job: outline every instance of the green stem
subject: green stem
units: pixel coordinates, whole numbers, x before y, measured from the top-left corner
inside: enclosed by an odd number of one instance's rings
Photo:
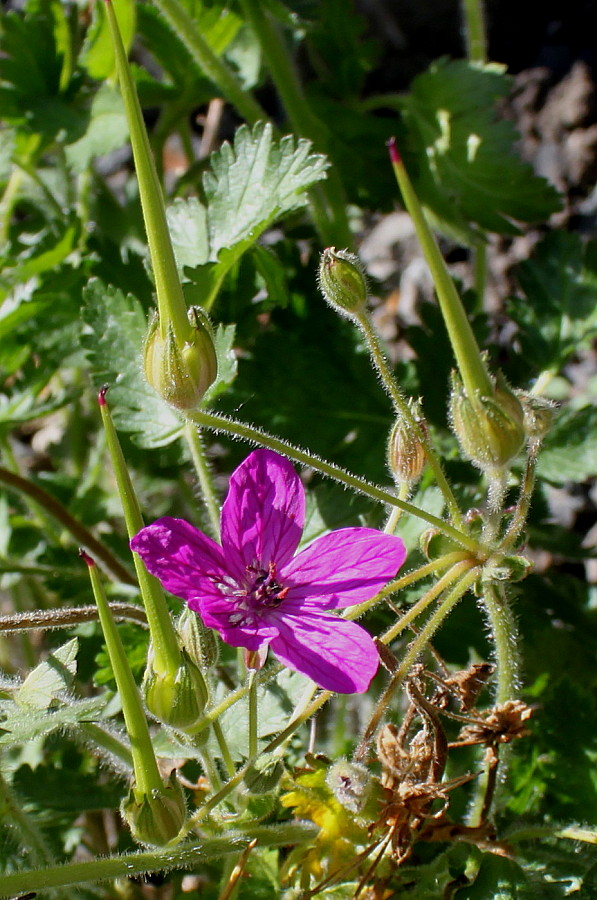
[[[477,555],[484,551],[478,541],[435,516],[409,503],[402,501],[391,492],[375,485],[347,471],[281,439],[268,434],[256,427],[218,414],[201,411],[193,411],[188,414],[190,419],[198,424],[220,432],[227,433],[274,450],[310,468],[382,503],[397,507],[410,514],[425,521]]]
[[[479,392],[482,396],[493,397],[494,390],[462,303],[439,249],[437,242],[425,218],[423,211],[393,139],[389,145],[391,161],[405,206],[413,221],[426,260],[430,268],[441,310],[461,376],[468,395],[473,400]]]
[[[496,668],[496,695],[495,700],[498,705],[516,698],[520,686],[519,668],[518,631],[515,619],[510,605],[506,596],[504,587],[493,582],[488,582],[483,585],[481,602],[488,616],[493,639]]]
[[[290,53],[279,30],[273,22],[261,0],[240,0],[245,17],[258,38],[263,55],[294,132],[311,140],[318,151],[327,152],[329,141],[327,127],[312,111],[304,92]],[[327,182],[311,192],[312,210],[321,238],[326,245],[333,244],[350,247],[353,243],[346,213],[346,199],[343,187],[336,171],[332,169],[328,174]]]
[[[0,617],[0,633],[45,629],[64,628],[72,627],[85,622],[98,620],[98,609],[94,606],[84,606],[43,610],[33,610]],[[143,625],[148,624],[145,612],[141,607],[123,602],[111,602],[109,605],[115,620],[128,621]]]
[[[191,56],[199,71],[208,77],[218,89],[224,98],[234,106],[239,114],[251,125],[260,120],[267,120],[268,116],[263,109],[244,88],[238,78],[222,59],[216,55],[197,29],[193,20],[178,0],[153,0],[154,4],[160,11]]]
[[[37,865],[50,864],[55,860],[40,829],[27,813],[22,809],[12,788],[0,771],[0,805],[2,809],[4,822],[8,825],[13,824],[20,835],[24,846],[28,849],[32,862]],[[2,885],[3,883],[6,876],[2,877]]]
[[[0,900],[7,900],[26,892],[61,887],[100,883],[122,877],[126,878],[151,872],[168,871],[172,869],[191,869],[231,853],[236,853],[249,842],[251,834],[255,834],[262,846],[283,846],[304,841],[309,833],[293,822],[268,831],[265,827],[247,829],[247,834],[231,834],[203,841],[199,844],[172,847],[163,850],[135,853],[49,867],[44,869],[4,874],[0,886]]]
[[[454,551],[428,563],[392,582],[387,585],[371,599],[345,610],[343,617],[349,619],[357,619],[368,610],[396,592],[428,576],[468,558],[468,554],[464,551]]]
[[[462,0],[462,7],[466,37],[467,55],[470,62],[484,64],[487,62],[487,46],[483,0]]]
[[[184,431],[185,438],[189,447],[201,489],[201,493],[209,518],[212,536],[218,538],[220,531],[220,521],[219,504],[217,500],[200,430],[187,421]]]
[[[106,546],[96,539],[88,529],[70,514],[68,510],[54,497],[38,485],[5,468],[0,465],[0,482],[33,500],[47,512],[68,531],[78,545],[82,546],[102,564],[114,579],[125,584],[136,585],[135,579]]]
[[[165,338],[170,324],[178,344],[182,346],[190,333],[187,309],[179,277],[167,223],[163,192],[159,181],[134,83],[131,77],[129,65],[111,0],[106,0],[106,10],[115,54],[117,74],[126,112],[145,225],[155,282],[159,313],[161,338]]]
[[[0,201],[0,246],[6,247],[9,241],[9,237],[12,212],[21,183],[23,179],[23,172],[15,165],[11,171],[10,175]]]
[[[366,753],[370,742],[375,735],[385,711],[395,692],[402,683],[419,656],[445,619],[478,577],[480,570],[476,567],[467,572],[443,600],[437,610],[433,613],[407,649],[401,664],[391,678],[364,733],[363,737],[355,753],[355,759],[362,759]]]
[[[219,721],[216,718],[212,723],[213,730],[217,741],[228,776],[230,778],[234,776],[236,769],[229,747],[222,728]]]
[[[533,451],[528,453],[524,476],[514,514],[507,530],[500,548],[503,552],[507,552],[513,548],[525,525],[527,518],[533,494],[536,472],[537,460],[539,447],[537,446]]]
[[[78,725],[78,731],[82,736],[84,740],[91,743],[102,752],[117,759],[128,770],[133,770],[133,758],[130,747],[121,741],[116,735],[112,734],[94,723],[80,722]]]
[[[139,555],[133,552],[133,559],[146,612],[154,651],[154,669],[159,675],[166,672],[175,673],[181,665],[182,658],[177,637],[164,592],[158,580],[149,574]],[[100,410],[108,447],[122,505],[128,535],[131,540],[144,526],[142,515],[108,406],[105,399],[105,391],[101,391],[99,397]]]
[[[357,315],[357,322],[365,337],[373,363],[387,392],[391,399],[397,414],[403,418],[414,432],[423,447],[427,461],[433,472],[437,483],[448,505],[452,519],[456,525],[462,527],[462,517],[453,493],[447,481],[440,462],[432,447],[428,436],[413,414],[406,399],[402,394],[398,386],[385,354],[382,350],[378,335],[367,312],[363,311]]]
[[[125,650],[110,610],[108,602],[96,567],[92,559],[85,554],[84,559],[87,564],[94,595],[96,601],[107,650],[120,696],[127,731],[130,741],[135,778],[134,791],[138,801],[145,795],[151,796],[153,791],[161,792],[163,787],[140,695],[129,665]]]
[[[474,562],[470,560],[464,560],[457,563],[402,615],[399,620],[384,633],[380,639],[385,644],[389,644],[400,634],[451,584],[458,578],[474,566]]]
[[[255,758],[258,753],[258,710],[256,673],[254,669],[250,669],[248,676],[248,715],[249,737],[249,752],[248,754],[250,758]]]
[[[487,248],[486,244],[482,239],[478,239],[475,244],[473,249],[474,255],[474,289],[476,297],[476,309],[483,310],[487,278]]]

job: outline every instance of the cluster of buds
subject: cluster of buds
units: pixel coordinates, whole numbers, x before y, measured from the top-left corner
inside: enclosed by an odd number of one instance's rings
[[[193,306],[188,311],[189,329],[183,342],[178,339],[171,323],[167,324],[166,333],[162,334],[159,318],[156,313],[150,322],[144,346],[144,368],[147,381],[169,405],[181,410],[195,409],[217,377],[217,358],[209,320],[198,306]]]

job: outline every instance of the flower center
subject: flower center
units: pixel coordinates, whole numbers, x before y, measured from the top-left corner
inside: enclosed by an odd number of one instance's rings
[[[249,565],[246,568],[248,582],[246,596],[256,602],[256,606],[262,606],[266,608],[276,608],[281,604],[290,589],[281,585],[276,579],[276,565],[271,561],[267,570],[257,564]]]

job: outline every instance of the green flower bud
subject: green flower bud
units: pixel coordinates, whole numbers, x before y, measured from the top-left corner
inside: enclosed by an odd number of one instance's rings
[[[396,421],[390,434],[387,449],[387,460],[390,471],[397,482],[401,483],[414,484],[420,477],[426,464],[426,458],[424,446],[416,429],[410,421],[401,416]],[[411,400],[408,404],[412,414],[421,431],[426,432],[426,425],[421,415],[419,402]]]
[[[180,643],[190,659],[203,671],[213,667],[217,664],[219,656],[219,646],[214,631],[206,627],[198,613],[192,611],[189,607],[185,607],[176,624],[176,630],[180,639]]]
[[[352,316],[364,310],[366,304],[368,291],[363,266],[357,256],[345,250],[338,251],[332,247],[323,251],[320,263],[318,281],[320,290],[327,302],[343,315]]]
[[[151,319],[144,347],[144,368],[147,381],[167,403],[178,409],[193,409],[198,405],[217,376],[217,357],[209,323],[199,307],[191,307],[188,312],[190,327],[186,340],[182,343],[177,341],[172,327],[168,327],[166,336],[162,338],[157,314]]]
[[[345,760],[339,760],[330,767],[326,776],[326,784],[343,807],[357,814],[363,810],[371,793],[373,784],[371,773],[363,764],[349,762]]]
[[[202,716],[208,697],[206,685],[201,671],[183,650],[181,664],[174,672],[157,672],[154,668],[151,647],[143,683],[143,688],[147,709],[158,719],[171,727],[183,730],[191,728]]]
[[[284,766],[280,758],[272,754],[262,754],[249,768],[244,778],[244,783],[249,793],[253,795],[260,795],[272,792],[277,786],[284,773]]]
[[[501,375],[497,378],[493,395],[490,397],[478,395],[471,399],[466,392],[458,374],[453,371],[450,404],[451,426],[457,437],[464,454],[483,471],[488,472],[501,469],[520,452],[524,444],[525,438],[523,409],[519,399],[509,387]]]
[[[533,562],[525,557],[518,555],[513,555],[509,556],[505,556],[498,560],[489,559],[484,567],[483,575],[486,580],[493,581],[500,581],[512,583],[524,580],[531,572],[533,568]]]
[[[136,841],[147,846],[163,847],[178,834],[186,819],[186,810],[183,792],[173,771],[168,782],[164,784],[162,789],[153,791],[140,797],[136,794],[134,784],[121,806],[122,816],[129,826],[132,834]]]
[[[556,404],[552,401],[544,398],[529,394],[520,394],[520,401],[522,405],[524,416],[524,425],[527,436],[530,440],[542,441],[549,431],[552,424],[556,408]]]

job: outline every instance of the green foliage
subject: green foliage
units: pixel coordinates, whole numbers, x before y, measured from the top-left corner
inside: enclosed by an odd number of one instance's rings
[[[593,823],[597,804],[594,648],[597,635],[594,588],[585,583],[597,433],[588,366],[596,329],[597,243],[553,229],[515,270],[517,288],[497,313],[485,311],[481,294],[464,293],[464,308],[493,374],[501,365],[515,388],[544,387],[561,401],[539,457],[529,522],[509,550],[536,560],[538,571],[509,589],[522,659],[521,696],[534,707],[528,737],[499,748],[498,780],[487,833],[454,832],[455,840],[418,840],[422,829],[462,824],[483,790],[483,747],[450,749],[444,779],[475,775],[469,783],[437,794],[415,824],[406,807],[408,777],[397,788],[378,786],[386,763],[371,740],[364,761],[379,789],[365,821],[342,807],[324,780],[328,766],[357,744],[389,678],[381,668],[368,695],[332,699],[308,728],[292,726],[320,696],[308,678],[286,669],[258,674],[257,758],[251,760],[245,654],[218,641],[220,658],[204,672],[210,695],[206,711],[229,704],[216,723],[187,736],[149,721],[151,740],[164,772],[178,772],[190,815],[202,810],[194,832],[162,853],[120,857],[133,843],[117,815],[133,769],[111,665],[96,621],[77,622],[77,607],[92,603],[86,571],[74,548],[91,537],[132,569],[120,502],[108,462],[94,393],[104,386],[147,522],[166,514],[202,523],[213,536],[228,474],[247,453],[247,444],[202,432],[214,493],[210,518],[205,515],[183,415],[173,412],[146,383],[141,362],[153,291],[137,182],[127,157],[128,126],[117,84],[104,4],[27,0],[0,14],[0,447],[3,480],[0,495],[0,809],[0,870],[23,878],[10,896],[53,892],[40,868],[56,859],[75,880],[62,890],[92,899],[146,891],[123,876],[161,870],[173,900],[184,900],[182,872],[190,868],[207,900],[236,893],[240,900],[295,900],[302,893],[334,900],[377,894],[425,900],[529,900],[597,896]],[[384,143],[395,132],[418,195],[438,228],[467,246],[486,244],[493,234],[510,236],[560,208],[556,192],[518,156],[515,129],[498,110],[513,84],[502,66],[439,59],[399,96],[391,80],[399,58],[377,70],[376,28],[357,15],[352,0],[270,0],[258,5],[282,33],[296,63],[298,114],[291,88],[266,68],[260,30],[247,24],[250,2],[175,0],[246,95],[253,89],[271,120],[241,125],[225,88],[204,72],[154,3],[114,0],[166,199],[170,229],[186,302],[209,309],[219,370],[201,408],[251,423],[391,490],[384,448],[397,413],[381,387],[359,332],[328,309],[315,289],[321,235],[341,235],[347,197],[355,243],[398,198]],[[448,387],[454,356],[439,306],[425,302],[388,348],[402,394],[421,398],[429,434],[459,505],[469,544],[482,532],[493,554],[510,522],[521,479],[518,464],[509,472],[501,522],[499,491],[462,459],[447,425]],[[482,598],[467,593],[416,658],[439,676],[497,656]],[[301,472],[308,493],[303,546],[337,528],[387,526],[387,506],[321,476],[315,456]],[[367,612],[364,627],[378,636],[406,612],[415,619],[390,645],[398,665],[443,605],[445,593],[418,615],[415,605],[446,570],[439,569]],[[408,547],[407,573],[440,554],[461,545],[439,528],[432,542],[421,540],[430,523],[403,512],[395,529]],[[149,632],[132,621],[118,622],[130,669],[139,685],[146,670]],[[445,497],[429,467],[407,500],[421,513],[447,519]],[[396,283],[391,280],[374,283],[375,317],[392,324]],[[28,630],[5,635],[15,616],[32,614],[55,627],[71,616],[75,631]],[[438,723],[422,712],[414,713],[404,753],[424,744]],[[390,696],[383,720],[402,725],[414,682]],[[127,576],[123,584],[104,578],[108,600],[137,604],[140,595]],[[434,750],[457,738],[460,725],[441,711]],[[553,495],[570,497],[570,525],[553,523]],[[496,688],[491,682],[468,717],[487,714]],[[97,867],[85,888],[78,860],[84,852]],[[197,131],[221,112],[216,138]],[[45,490],[45,505],[21,487]],[[439,683],[429,684],[429,698],[439,705]],[[235,889],[229,882],[237,864],[244,868]],[[434,772],[426,768],[419,789],[424,793]]]
[[[546,370],[559,371],[571,356],[590,346],[597,330],[597,242],[582,243],[578,235],[561,231],[548,234],[535,250],[532,257],[517,267],[517,278],[523,293],[522,297],[512,298],[508,304],[508,313],[518,326],[517,337],[525,363],[536,373]]]
[[[400,146],[419,198],[437,220],[441,228],[465,243],[474,241],[480,229],[505,234],[516,234],[519,230],[516,221],[528,222],[544,219],[561,207],[554,189],[544,180],[534,175],[529,165],[521,161],[513,149],[517,137],[513,125],[496,116],[496,102],[509,92],[510,81],[501,65],[480,66],[463,61],[443,59],[414,80],[411,91],[398,105],[403,117],[403,134]]]
[[[169,444],[180,435],[182,427],[180,419],[173,411],[146,382],[141,367],[141,350],[147,329],[146,316],[139,302],[134,298],[97,280],[92,280],[84,292],[85,305],[83,311],[84,319],[90,330],[83,340],[93,368],[95,385],[98,390],[106,383],[110,386],[109,400],[117,427],[132,433],[133,439],[143,448],[159,447]]]

